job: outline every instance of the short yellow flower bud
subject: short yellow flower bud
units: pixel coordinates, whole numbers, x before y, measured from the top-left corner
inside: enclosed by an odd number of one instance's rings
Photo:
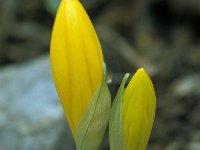
[[[128,85],[124,92],[122,100],[122,114],[123,134],[125,149],[128,150],[145,150],[149,139],[154,120],[155,115],[156,103],[156,98],[154,88],[152,84],[151,80],[148,75],[143,68],[140,68],[135,74]]]

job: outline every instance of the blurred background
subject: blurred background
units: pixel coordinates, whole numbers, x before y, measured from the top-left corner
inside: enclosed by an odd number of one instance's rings
[[[109,0],[81,0],[94,24],[102,45],[105,60],[108,66],[109,77],[113,79],[110,85],[112,97],[113,99],[125,72],[129,72],[133,74],[138,67],[144,67],[151,76],[155,87],[157,98],[157,111],[154,126],[149,143],[148,150],[200,150],[200,43],[200,1],[192,0]],[[75,147],[54,87],[51,76],[49,62],[49,48],[51,32],[59,0],[0,0],[0,150],[73,150]],[[108,149],[108,139],[106,136],[101,149]]]

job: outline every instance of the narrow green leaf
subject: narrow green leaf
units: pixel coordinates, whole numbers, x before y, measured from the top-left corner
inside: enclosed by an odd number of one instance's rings
[[[78,124],[76,135],[76,140],[77,150],[97,150],[102,140],[108,124],[110,116],[111,108],[111,98],[109,90],[106,81],[106,69],[105,64],[103,68],[104,71],[103,80],[100,86],[95,93],[87,110],[85,114]]]
[[[113,103],[111,112],[111,116],[109,124],[109,131],[110,149],[113,150],[125,150],[125,148],[123,136],[123,132],[122,115],[121,111],[122,107],[122,96],[124,92],[125,88],[125,84],[129,76],[128,72],[124,77],[119,89]]]
[[[59,5],[61,1],[62,0],[43,0],[44,3],[48,11],[54,15],[55,15]]]

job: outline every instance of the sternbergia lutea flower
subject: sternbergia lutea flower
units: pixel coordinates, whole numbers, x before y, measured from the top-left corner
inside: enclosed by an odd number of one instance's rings
[[[143,68],[140,68],[136,73],[131,80],[128,86],[125,90],[123,95],[122,104],[122,112],[123,124],[124,142],[127,150],[145,150],[149,139],[154,120],[155,115],[156,103],[156,99],[154,89],[151,81],[148,75]]]
[[[53,77],[56,87],[59,96],[65,113],[74,137],[76,136],[76,129],[79,122],[85,113],[92,98],[94,93],[100,85],[102,81],[102,71],[103,57],[101,47],[98,38],[91,22],[86,12],[78,0],[62,0],[57,13],[53,29],[51,43],[51,50],[50,54]]]
[[[146,72],[142,67],[135,74],[132,78],[126,89],[123,88],[128,77],[128,75],[125,76],[117,96],[116,95],[115,101],[113,105],[112,119],[111,119],[109,128],[110,130],[110,138],[111,150],[145,150],[149,139],[154,120],[156,107],[156,98],[154,88],[150,78]]]
[[[113,103],[111,114],[111,100],[106,81],[106,68],[103,59],[100,43],[93,26],[86,12],[79,1],[80,0],[61,0],[61,2],[56,17],[52,33],[50,57],[54,82],[68,122],[76,143],[77,150],[97,150],[102,140],[110,118],[109,129],[109,137],[111,150],[145,150],[149,139],[154,120],[156,105],[156,98],[154,89],[150,78],[143,68],[139,69],[132,78],[126,89],[124,88],[128,75],[125,75],[116,97]]]

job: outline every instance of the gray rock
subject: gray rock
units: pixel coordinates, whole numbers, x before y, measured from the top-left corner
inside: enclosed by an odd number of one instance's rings
[[[50,71],[49,59],[48,56],[44,56],[37,59],[27,63],[10,66],[4,68],[0,68],[0,150],[64,150],[68,150],[75,149],[73,140],[69,129],[65,120],[64,114],[63,112],[55,90]]]

